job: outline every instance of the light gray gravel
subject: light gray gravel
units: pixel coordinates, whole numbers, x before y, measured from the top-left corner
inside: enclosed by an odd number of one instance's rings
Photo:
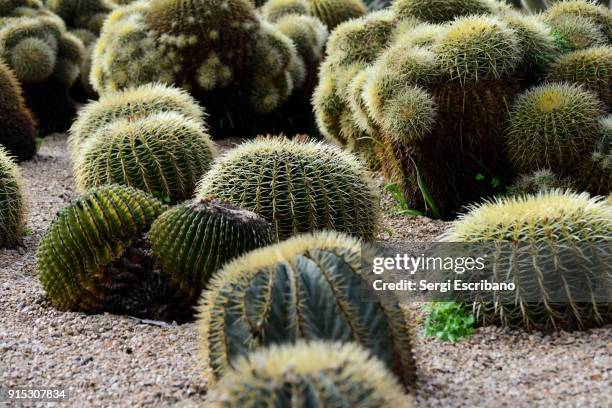
[[[35,250],[37,243],[57,211],[75,195],[64,137],[46,138],[39,159],[22,165],[30,209],[28,220],[30,234],[25,240],[25,247],[17,250],[0,250],[0,387],[68,387],[71,395],[67,406],[167,406],[172,405],[191,406],[201,404],[205,399],[207,378],[197,359],[195,324],[159,326],[144,324],[126,317],[106,315],[89,316],[79,313],[61,313],[54,310],[46,299],[36,277]],[[580,333],[563,333],[552,336],[487,328],[478,330],[470,340],[456,344],[442,343],[418,336],[416,350],[420,376],[418,398],[422,405],[435,407],[512,406],[603,407],[612,406],[612,328],[606,328]],[[447,228],[447,224],[422,218],[384,217],[385,230],[379,238],[388,240],[425,241],[432,240]],[[415,313],[417,320],[422,318],[417,305],[408,305]]]

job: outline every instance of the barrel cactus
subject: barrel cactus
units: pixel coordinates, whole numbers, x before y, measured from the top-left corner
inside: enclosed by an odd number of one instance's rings
[[[568,17],[576,16],[588,19],[596,25],[606,37],[608,42],[612,42],[612,11],[608,8],[602,5],[597,5],[594,1],[576,0],[566,0],[555,2],[543,15],[543,20],[550,22],[560,21]]]
[[[119,119],[99,128],[81,147],[76,157],[74,165],[77,185],[82,191],[95,186],[114,183],[132,186],[152,194],[168,202],[175,202],[189,199],[193,194],[198,180],[210,167],[216,152],[216,147],[200,124],[195,120],[175,112],[161,112],[134,119]]]
[[[187,90],[204,104],[211,117],[210,123],[214,134],[221,136],[240,128],[252,131],[253,118],[270,113],[281,106],[302,83],[304,76],[302,63],[292,41],[272,24],[260,18],[250,0],[155,0],[150,2],[137,2],[118,9],[109,15],[94,51],[91,80],[95,90],[102,94],[155,81],[177,85]]]
[[[564,18],[550,22],[551,29],[551,33],[555,41],[557,48],[563,53],[580,50],[591,47],[605,45],[607,40],[604,34],[597,25],[590,19],[578,16],[568,16]]]
[[[133,120],[145,117],[153,113],[174,112],[181,114],[195,121],[205,130],[204,111],[189,94],[181,89],[160,84],[147,84],[142,86],[128,88],[122,91],[108,93],[100,98],[99,101],[89,103],[81,110],[70,130],[69,142],[74,158],[85,140],[91,136],[96,130],[117,120],[124,119]]]
[[[600,46],[573,52],[566,54],[552,64],[548,73],[547,80],[551,82],[568,82],[580,84],[586,89],[590,90],[598,94],[600,98],[608,107],[612,106],[612,46]]]
[[[2,119],[0,126],[0,146],[4,146],[12,156],[19,160],[27,160],[33,157],[36,152],[36,144],[35,137],[36,125],[31,113],[25,104],[20,85],[11,69],[4,63],[0,60],[0,116]]]
[[[48,8],[63,19],[67,26],[73,28],[86,29],[96,34],[100,32],[103,22],[108,14],[118,6],[112,0],[46,0],[46,4]]]
[[[598,139],[593,149],[591,154],[583,158],[578,168],[577,176],[581,187],[592,194],[604,196],[612,193],[612,115],[608,115],[600,120],[599,125],[600,130]]]
[[[392,6],[393,10],[400,18],[415,17],[423,21],[433,23],[440,23],[450,21],[458,17],[473,15],[492,13],[494,10],[492,6],[494,2],[486,0],[396,0]]]
[[[406,408],[414,406],[412,398],[404,393],[397,381],[377,359],[369,355],[366,350],[353,343],[338,343],[312,342],[294,345],[274,346],[265,350],[254,352],[236,362],[235,368],[226,374],[217,386],[211,392],[210,403],[212,407],[239,408],[248,404],[262,408],[284,406],[302,407],[307,406],[332,406],[336,408],[369,407],[399,407]]]
[[[152,251],[164,275],[169,279],[173,286],[179,289],[188,303],[195,304],[211,276],[224,264],[236,257],[250,250],[270,244],[273,240],[271,225],[254,213],[223,202],[215,198],[207,198],[181,204],[165,212],[154,222],[148,235]]]
[[[510,280],[518,287],[509,297],[495,291],[490,299],[476,300],[472,305],[478,323],[485,325],[490,324],[540,330],[561,329],[565,330],[584,329],[600,326],[611,321],[612,305],[593,296],[602,287],[608,292],[611,284],[610,269],[612,230],[612,207],[605,204],[604,197],[590,198],[587,193],[579,194],[557,190],[535,195],[502,198],[473,207],[470,212],[456,221],[450,231],[444,236],[444,241],[483,244],[496,242],[498,246],[507,243],[502,250],[495,253],[493,271],[508,271]],[[577,291],[588,289],[594,292],[577,294]],[[563,302],[558,297],[560,292],[566,297]]]
[[[542,192],[546,192],[558,189],[565,190],[574,188],[574,182],[568,178],[561,178],[554,173],[549,169],[542,169],[540,170],[536,170],[528,174],[520,175],[509,187],[507,192],[511,195],[519,195],[536,194]]]
[[[361,0],[269,0],[262,6],[261,10],[264,17],[268,20],[274,22],[278,21],[282,17],[288,15],[308,15],[316,17],[325,24],[330,31],[334,29],[339,24],[350,19],[360,17],[367,14],[367,8]]]
[[[76,112],[73,102],[67,91],[78,78],[84,54],[84,46],[78,38],[67,31],[63,22],[57,15],[47,12],[41,14],[4,18],[0,30],[0,56],[14,71],[24,90],[24,94],[27,104],[35,114],[44,133],[63,131],[67,130]]]
[[[236,359],[262,347],[282,343],[292,343],[302,340],[354,341],[365,347],[392,369],[406,386],[414,385],[415,369],[411,343],[411,333],[407,317],[394,297],[379,294],[373,290],[368,291],[369,277],[361,267],[362,246],[359,241],[337,232],[321,232],[296,237],[273,246],[253,251],[225,266],[212,280],[210,289],[203,296],[200,317],[201,349],[205,359],[216,378],[235,367]],[[372,294],[372,300],[364,301],[367,292]]]
[[[12,160],[7,151],[0,145],[0,247],[13,247],[21,243],[24,227],[24,201],[19,170],[17,166]]]
[[[272,224],[276,239],[282,240],[298,233],[324,229],[333,229],[345,232],[370,240],[376,236],[378,225],[378,198],[370,175],[361,163],[351,155],[335,147],[320,143],[310,142],[303,143],[279,138],[269,138],[262,140],[247,142],[230,151],[222,158],[216,162],[200,183],[198,191],[198,197],[214,196],[255,212]]]
[[[37,265],[42,286],[53,305],[60,310],[74,310],[92,313],[107,312],[159,319],[171,319],[184,313],[183,299],[161,274],[155,269],[146,235],[152,223],[166,209],[161,202],[145,193],[130,187],[111,185],[92,189],[60,211],[43,237],[37,253]]]
[[[527,172],[548,167],[555,172],[571,172],[575,165],[590,152],[596,142],[598,131],[598,121],[603,112],[602,104],[596,96],[577,85],[564,83],[536,86],[522,94],[516,102],[510,116],[510,129],[508,133],[507,144],[510,160],[519,171]]]

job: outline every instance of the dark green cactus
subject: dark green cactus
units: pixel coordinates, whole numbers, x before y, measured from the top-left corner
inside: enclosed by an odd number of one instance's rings
[[[210,277],[224,264],[247,251],[270,244],[273,240],[272,228],[269,224],[254,213],[226,203],[214,198],[209,198],[181,204],[165,212],[154,222],[148,236],[153,253],[159,266],[172,285],[180,290],[188,303],[195,304],[201,292],[205,288]]]
[[[598,140],[591,154],[581,160],[576,176],[579,180],[580,187],[594,195],[599,195],[603,196],[612,194],[612,115],[608,115],[600,120],[599,125],[600,130]]]
[[[201,350],[214,375],[218,377],[234,366],[236,359],[256,349],[274,344],[291,343],[303,340],[353,341],[363,346],[380,359],[395,373],[406,386],[414,385],[415,370],[409,321],[395,298],[371,291],[373,298],[363,301],[368,285],[368,276],[361,268],[362,245],[356,240],[334,232],[322,232],[316,234],[299,236],[273,246],[253,251],[225,266],[212,280],[210,290],[204,293],[199,324],[201,335]]]
[[[74,28],[87,29],[97,34],[101,31],[102,24],[107,14],[114,10],[117,6],[113,1],[109,0],[46,0],[47,7],[56,14],[60,16],[69,27]]]
[[[603,105],[594,94],[577,85],[560,83],[542,85],[531,89],[519,97],[510,115],[510,127],[506,143],[511,162],[519,171],[526,172],[546,168],[550,169],[556,173],[561,173],[569,171],[588,154],[596,143],[598,131],[598,121],[603,112]]]
[[[600,98],[608,107],[612,106],[612,46],[602,46],[600,47],[595,47],[569,53],[563,56],[552,64],[548,73],[547,80],[551,82],[568,82],[580,84],[585,88],[598,94]]]
[[[276,238],[281,240],[298,233],[324,229],[335,229],[369,240],[376,236],[378,225],[377,194],[370,176],[362,164],[351,155],[331,146],[315,142],[301,143],[279,138],[272,138],[245,143],[229,152],[214,164],[212,169],[205,175],[199,187],[198,197],[214,196],[233,204],[255,212],[272,224]]]
[[[309,0],[312,15],[320,19],[329,29],[331,31],[340,24],[348,20],[360,17],[366,15],[368,11],[364,3],[360,0]]]
[[[471,15],[486,14],[493,12],[492,5],[493,2],[485,0],[396,0],[392,6],[394,12],[401,18],[414,17],[426,22],[435,23],[441,23],[453,20],[453,18]]]
[[[409,408],[415,406],[413,398],[405,394],[397,381],[378,360],[354,343],[338,343],[313,342],[294,345],[273,346],[268,349],[252,353],[236,362],[236,367],[225,375],[220,382],[210,393],[210,406],[216,408],[240,408],[248,404],[259,408],[316,406],[340,408],[369,407],[386,407]]]
[[[25,204],[21,184],[21,180],[19,170],[17,166],[12,160],[4,148],[0,144],[0,247],[13,247],[21,243],[24,227],[24,209]]]
[[[200,178],[210,167],[216,152],[216,147],[200,124],[196,121],[176,112],[161,112],[135,119],[119,119],[99,128],[81,147],[76,157],[74,165],[77,185],[82,190],[101,185],[115,183],[136,187],[170,202],[182,201],[192,197],[196,184]]]
[[[612,238],[612,207],[606,204],[603,197],[591,198],[585,193],[579,195],[571,192],[552,191],[529,196],[507,197],[473,207],[469,213],[458,219],[444,238],[445,241],[482,244],[507,242],[506,246],[491,255],[494,271],[507,271],[518,288],[511,293],[512,299],[500,292],[495,292],[492,299],[476,300],[472,305],[478,323],[483,325],[494,324],[504,326],[546,330],[574,330],[600,326],[612,322],[612,305],[591,296],[592,301],[585,303],[583,295],[577,300],[573,282],[579,282],[576,287],[583,288],[591,287],[594,292],[602,287],[609,292],[612,282],[609,272],[612,247],[608,244]],[[564,302],[558,301],[559,289],[568,296]],[[528,296],[533,296],[534,292],[539,294],[538,300]]]
[[[116,186],[104,186],[89,191],[60,211],[43,237],[37,252],[37,262],[40,280],[44,290],[54,306],[61,310],[76,310],[92,313],[105,311],[157,318],[167,318],[182,299],[176,297],[176,291],[170,287],[154,269],[147,242],[144,237],[153,222],[165,209],[161,202],[145,193],[130,187]]]
[[[20,85],[11,69],[0,60],[0,118],[2,118],[0,125],[0,146],[4,146],[8,151],[12,155],[18,160],[27,160],[33,157],[36,152],[36,142],[35,137],[36,125],[31,113],[25,105]]]
[[[543,169],[541,170],[537,170],[519,177],[509,186],[508,191],[509,195],[522,195],[542,193],[557,189],[565,190],[574,188],[574,184],[569,178],[561,178],[548,169]]]

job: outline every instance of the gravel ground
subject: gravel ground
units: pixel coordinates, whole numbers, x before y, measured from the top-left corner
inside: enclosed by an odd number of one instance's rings
[[[56,135],[46,139],[38,159],[22,165],[29,205],[28,232],[24,247],[17,250],[0,250],[0,387],[65,387],[70,393],[69,406],[141,406],[196,405],[205,401],[207,378],[197,360],[196,345],[197,336],[194,324],[159,326],[125,317],[106,315],[89,316],[79,313],[61,313],[54,310],[46,299],[36,277],[35,250],[37,243],[57,211],[75,195],[64,138]],[[441,343],[418,335],[416,351],[419,368],[418,400],[422,406],[443,407],[470,406],[584,406],[599,407],[612,406],[612,327],[580,333],[563,333],[550,336],[490,328],[478,329],[471,339],[457,344]],[[423,218],[385,217],[381,240],[429,241],[441,234],[448,224]],[[407,305],[416,312],[417,319],[421,318],[416,305]]]

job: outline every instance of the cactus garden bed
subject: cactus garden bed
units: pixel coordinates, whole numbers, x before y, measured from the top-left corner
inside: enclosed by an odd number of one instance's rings
[[[0,250],[0,383],[4,387],[28,387],[53,386],[69,388],[70,398],[65,406],[133,406],[138,405],[161,406],[197,406],[206,400],[208,380],[212,374],[204,369],[198,357],[197,342],[198,331],[195,323],[176,325],[106,314],[90,315],[55,310],[47,299],[39,282],[35,265],[35,248],[54,216],[75,195],[65,135],[46,138],[38,158],[21,166],[29,209],[24,248]],[[417,400],[425,406],[607,406],[610,401],[612,327],[571,333],[563,332],[550,335],[489,327],[477,329],[472,337],[459,343],[441,342],[423,336],[419,325],[415,346],[418,380]],[[379,239],[430,241],[446,230],[449,224],[422,217],[395,217],[384,215],[384,231]],[[420,316],[419,307],[409,303],[408,308]]]

